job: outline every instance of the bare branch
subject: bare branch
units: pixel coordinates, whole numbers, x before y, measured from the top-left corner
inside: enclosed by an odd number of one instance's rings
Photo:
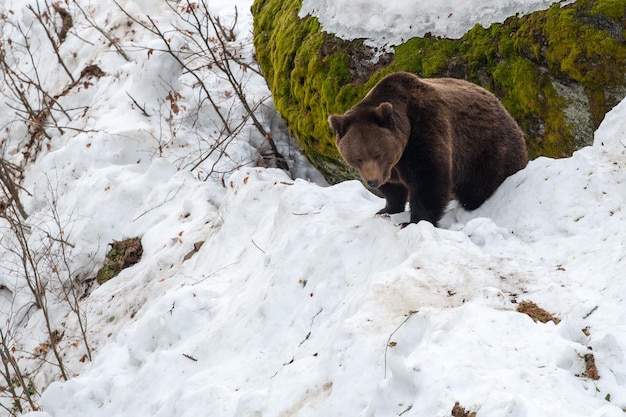
[[[44,3],[48,9],[45,13],[45,15],[42,11],[38,2],[35,3],[37,8],[37,10],[34,9],[32,5],[28,5],[27,7],[33,14],[36,19],[40,22],[41,26],[44,30],[57,57],[58,62],[61,65],[72,82],[74,82],[74,78],[69,70],[61,56],[59,49],[59,43],[57,43],[48,27],[47,22],[45,22],[46,17],[45,16],[50,14],[49,10],[49,6],[46,0]]]
[[[89,24],[101,33],[111,44],[116,50],[118,54],[124,58],[127,62],[131,62],[131,60],[122,48],[117,40],[112,37],[107,31],[97,24],[91,15],[84,10],[76,0],[73,0],[74,5],[79,9]]]

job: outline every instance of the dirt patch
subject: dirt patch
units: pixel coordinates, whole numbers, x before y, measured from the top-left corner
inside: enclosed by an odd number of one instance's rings
[[[595,358],[593,353],[588,353],[584,355],[585,367],[585,371],[583,375],[591,379],[596,380],[600,379],[599,373],[595,363]]]
[[[467,411],[464,407],[460,406],[459,402],[456,402],[452,410],[451,415],[453,417],[476,417],[476,412],[472,411],[472,412]]]
[[[80,78],[90,78],[92,77],[101,78],[107,75],[98,65],[92,64],[94,65],[89,65],[87,66],[81,71]]]
[[[556,324],[560,323],[560,319],[542,308],[538,306],[534,302],[528,301],[523,301],[518,304],[517,311],[521,313],[525,314],[532,318],[536,322],[546,323],[550,320]]]
[[[128,238],[121,241],[114,241],[110,244],[111,250],[107,253],[104,265],[97,273],[97,283],[102,284],[116,276],[124,269],[137,263],[140,261],[143,251],[141,240],[138,236],[133,238]]]

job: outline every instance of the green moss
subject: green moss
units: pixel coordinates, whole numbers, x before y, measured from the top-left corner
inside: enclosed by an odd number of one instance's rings
[[[593,128],[598,126],[606,112],[621,99],[619,91],[625,91],[626,51],[624,20],[625,0],[580,0],[561,8],[557,3],[548,9],[519,18],[511,17],[501,24],[493,24],[488,29],[477,25],[458,41],[430,36],[411,39],[396,47],[392,59],[368,67],[368,51],[360,41],[347,42],[322,32],[316,19],[311,17],[301,19],[297,16],[302,0],[256,0],[252,8],[254,19],[254,40],[258,58],[274,97],[276,106],[295,136],[304,153],[331,183],[354,177],[354,172],[346,167],[337,152],[327,120],[329,114],[343,112],[361,99],[373,85],[385,75],[395,71],[409,71],[424,77],[448,76],[467,79],[483,86],[496,94],[525,131],[531,157],[542,155],[555,157],[569,155],[575,148],[575,143],[590,143],[592,138],[575,138],[566,121],[564,110],[569,104],[557,94],[554,84],[582,86],[587,95]]]
[[[531,63],[528,59],[521,57],[516,57],[512,59],[504,61],[495,67],[493,74],[494,81],[499,84],[502,89],[510,92],[502,100],[503,104],[512,112],[522,115],[534,112],[540,106],[541,86],[537,81],[540,77],[536,66]]]
[[[626,61],[626,51],[623,40],[616,39],[604,27],[609,20],[599,20],[597,14],[582,15],[580,9],[569,9],[563,10],[553,5],[545,15],[539,16],[543,29],[542,33],[549,46],[546,51],[546,57],[551,69],[555,74],[568,76],[589,88],[594,90],[611,84],[623,77],[624,65]],[[622,17],[625,4],[622,0]]]
[[[490,28],[486,29],[479,25],[475,25],[461,40],[461,44],[463,48],[463,54],[469,62],[472,69],[488,67],[493,66],[500,57],[499,52],[500,38],[502,37],[501,30],[501,25],[492,25]]]
[[[526,58],[518,56],[504,61],[497,65],[493,73],[493,78],[499,89],[505,92],[502,98],[502,103],[515,117],[526,134],[529,152],[532,156],[543,155],[553,157],[560,157],[569,155],[574,150],[573,139],[570,130],[566,124],[563,109],[566,104],[563,98],[558,96],[547,74],[542,74],[536,65]]]
[[[97,276],[97,281],[100,285],[106,282],[119,274],[120,270],[119,265],[111,263],[107,263],[98,271]]]
[[[624,0],[598,0],[591,10],[595,14],[600,14],[614,19],[618,22],[623,20],[626,7]]]
[[[547,12],[532,14],[524,19],[525,23],[515,37],[516,44],[521,54],[531,51],[536,63],[545,65],[553,78],[576,82],[585,88],[590,102],[593,127],[597,127],[607,111],[616,104],[616,100],[607,96],[607,90],[617,87],[623,87],[625,83],[624,75],[626,66],[626,44],[623,37],[625,32],[621,30],[626,4],[625,0],[579,0],[575,5],[561,8],[554,4]]]
[[[442,72],[445,67],[449,64],[450,58],[456,55],[459,51],[459,47],[458,43],[447,39],[432,37],[424,38],[413,38],[403,44],[396,47],[394,58],[387,73],[398,71],[405,71],[420,74],[424,77],[431,77]]]

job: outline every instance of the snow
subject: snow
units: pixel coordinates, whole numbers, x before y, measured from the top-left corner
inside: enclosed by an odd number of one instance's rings
[[[95,61],[107,75],[61,98],[68,109],[78,109],[71,122],[75,130],[54,131],[35,161],[27,164],[22,193],[32,240],[44,246],[61,227],[75,275],[93,278],[112,240],[141,235],[144,252],[141,261],[102,285],[94,284],[90,295],[81,301],[94,361],[86,360],[77,320],[62,300],[49,297],[54,327],[65,331],[61,347],[71,379],[62,381],[50,353],[33,378],[41,410],[25,410],[26,417],[217,416],[448,416],[456,402],[479,417],[623,416],[626,408],[626,282],[623,278],[626,267],[626,100],[605,116],[592,145],[565,159],[538,158],[512,177],[480,209],[468,213],[452,202],[440,229],[424,222],[399,228],[407,213],[387,218],[372,215],[385,203],[355,180],[328,187],[283,140],[281,148],[293,158],[294,172],[256,166],[264,139],[248,124],[227,147],[228,157],[191,168],[218,125],[210,109],[195,119],[194,82],[165,54],[157,52],[158,41],[131,24],[114,6],[79,1],[101,25],[112,28],[132,59],[128,63],[76,12],[75,30],[63,45],[75,73]],[[3,236],[0,260],[0,313],[4,330],[14,331],[14,345],[26,370],[34,370],[29,355],[45,340],[41,310],[28,308],[32,302],[7,238]],[[6,132],[5,157],[18,164],[27,134],[6,108],[0,114]],[[178,24],[163,2],[126,0],[119,3],[130,13],[149,14],[165,28]],[[238,0],[238,37],[243,53],[250,54],[250,1]],[[538,323],[515,309],[524,300],[533,301],[558,317],[561,322]],[[229,88],[217,74],[207,70],[203,76],[237,119],[243,111],[225,92]],[[262,78],[249,70],[242,74],[250,100],[258,103],[269,95]],[[286,136],[267,99],[258,114],[278,137]],[[63,71],[53,65],[41,82],[56,91],[65,85]],[[459,17],[470,8],[472,19],[489,10],[490,4],[462,2],[453,14]],[[6,3],[13,21],[30,25],[32,18],[22,4]],[[167,93],[176,90],[187,109],[172,117]],[[600,379],[585,377],[585,355],[593,353]],[[210,2],[223,19],[233,16],[232,1]],[[32,42],[43,52],[47,35],[33,31]],[[527,2],[508,2],[510,10],[526,11]],[[151,116],[147,117],[129,100],[128,92]],[[18,37],[13,28],[5,25],[3,34]],[[2,404],[10,408],[10,397],[0,392]],[[378,7],[378,2],[363,2],[363,9]],[[205,180],[215,162],[220,169]],[[191,258],[195,242],[205,242]],[[141,45],[155,48],[150,55]]]
[[[448,0],[429,1],[425,0],[397,0],[393,1],[379,0],[304,0],[299,16],[303,17],[309,15],[317,17],[324,30],[346,40],[365,39],[367,44],[376,47],[387,47],[400,44],[413,37],[420,37],[428,34],[449,38],[460,38],[476,24],[488,27],[493,23],[502,22],[508,17],[517,15],[521,16],[539,10],[547,9],[553,3],[569,4],[573,1],[535,0]]]

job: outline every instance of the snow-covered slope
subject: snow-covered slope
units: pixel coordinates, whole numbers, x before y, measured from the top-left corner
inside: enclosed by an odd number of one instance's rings
[[[400,229],[387,219],[371,216],[382,203],[355,181],[324,188],[302,180],[293,181],[278,170],[244,169],[230,177],[226,193],[217,199],[211,186],[185,189],[179,202],[161,210],[161,219],[148,227],[143,242],[149,249],[147,259],[95,291],[91,297],[95,310],[127,323],[94,325],[100,334],[112,332],[110,345],[103,345],[89,371],[65,383],[55,383],[44,393],[42,404],[53,415],[146,415],[198,415],[210,410],[213,416],[358,415],[447,415],[456,401],[484,416],[621,416],[626,405],[626,317],[624,304],[626,256],[625,243],[626,155],[589,147],[564,160],[538,159],[508,181],[487,204],[472,214],[453,208],[449,214],[450,230],[436,229],[426,222]],[[521,300],[532,300],[562,319],[558,325],[537,323],[514,309]],[[600,377],[596,382],[584,376],[584,354],[593,353]],[[182,263],[189,242],[207,239],[196,256]],[[163,244],[181,231],[184,243]],[[614,142],[618,130],[608,130],[604,142]],[[606,125],[625,119],[616,111]],[[134,320],[124,308],[138,312]]]
[[[372,215],[385,203],[354,181],[326,187],[304,179],[293,179],[281,170],[255,167],[258,144],[263,142],[251,128],[243,131],[228,149],[232,166],[224,162],[224,172],[238,165],[248,165],[208,181],[187,166],[197,148],[191,129],[181,129],[171,145],[160,147],[157,138],[172,139],[162,129],[170,104],[164,98],[172,85],[185,98],[193,96],[192,85],[166,55],[129,48],[133,60],[125,63],[105,42],[92,51],[81,41],[89,34],[78,31],[66,41],[108,73],[81,92],[63,97],[68,108],[87,106],[83,132],[58,133],[26,171],[22,196],[36,237],[46,242],[46,230],[54,229],[54,212],[61,216],[64,239],[72,244],[71,266],[93,276],[112,240],[141,235],[144,251],[142,260],[91,292],[82,304],[94,361],[85,360],[85,348],[77,340],[78,322],[62,303],[51,302],[55,325],[67,336],[61,345],[71,378],[62,382],[54,365],[45,365],[34,380],[42,410],[26,414],[31,417],[201,416],[449,416],[455,402],[480,417],[623,416],[626,408],[626,280],[626,211],[626,104],[620,104],[606,118],[596,136],[596,143],[563,160],[539,158],[508,180],[487,203],[472,213],[451,205],[441,229],[424,222],[401,229],[405,214],[386,219]],[[8,274],[10,253],[3,253],[0,313],[13,325],[30,301],[20,276]],[[17,350],[31,353],[43,340],[41,311],[32,308],[27,321],[20,322]],[[560,318],[560,324],[535,322],[515,309],[524,300],[532,301]],[[167,26],[171,13],[159,2],[121,2],[133,13],[149,13]],[[91,12],[103,25],[126,20],[114,8],[91,4]],[[249,2],[238,1],[241,42],[249,38]],[[119,31],[120,43],[156,45],[146,33]],[[246,84],[251,98],[267,95],[262,78],[251,74]],[[19,161],[20,132],[11,131],[7,154]],[[593,353],[599,380],[584,375],[588,356]],[[127,98],[126,91],[149,110],[149,119]],[[230,13],[230,2],[211,4],[223,13]],[[62,77],[51,73],[49,83]],[[270,109],[264,122],[272,124]],[[211,85],[225,90],[217,79]]]

